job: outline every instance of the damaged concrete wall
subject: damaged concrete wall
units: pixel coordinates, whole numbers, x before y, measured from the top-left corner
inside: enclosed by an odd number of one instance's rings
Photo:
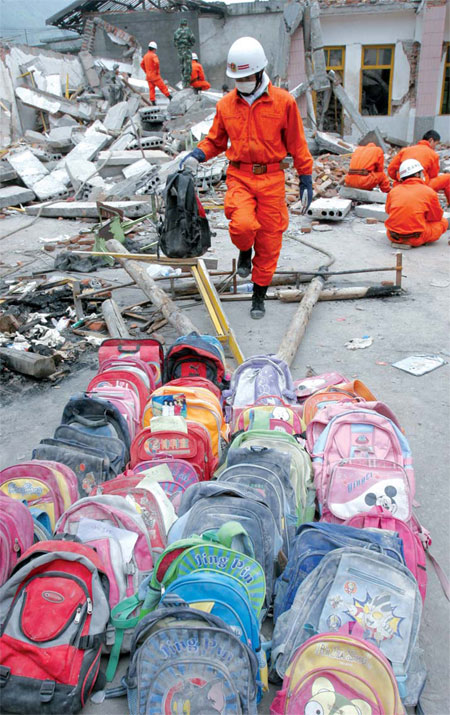
[[[181,17],[187,19],[189,26],[198,41],[193,49],[201,55],[198,18],[195,12],[174,13],[139,11],[119,13],[102,13],[98,15],[105,21],[125,30],[136,38],[142,47],[144,54],[147,50],[149,41],[153,40],[157,42],[162,77],[174,86],[181,79],[176,48],[173,43],[173,34],[179,26]],[[125,46],[114,43],[103,29],[97,28],[95,35],[92,53],[100,57],[122,59]]]

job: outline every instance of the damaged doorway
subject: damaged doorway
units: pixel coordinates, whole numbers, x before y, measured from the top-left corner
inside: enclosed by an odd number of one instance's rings
[[[323,110],[324,112],[322,129],[327,132],[335,132],[342,135],[343,131],[343,112],[342,107],[334,94],[330,94],[326,92],[317,92],[314,98],[315,108],[317,117],[321,117]],[[344,85],[345,53],[345,46],[328,46],[324,48],[326,67],[327,71],[332,70],[335,72],[338,83]],[[326,111],[324,111],[323,103],[329,101]]]
[[[384,45],[382,46],[362,46],[361,78],[360,89],[360,110],[362,115],[390,115],[391,111],[391,94],[393,70],[394,45]]]

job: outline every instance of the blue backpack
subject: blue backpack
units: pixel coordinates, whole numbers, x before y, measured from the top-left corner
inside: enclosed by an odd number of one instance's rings
[[[237,636],[225,621],[215,615],[189,607],[176,599],[167,597],[165,604],[145,617],[137,626],[132,642],[130,663],[125,680],[130,715],[160,715],[164,713],[190,713],[194,715],[240,714],[256,715],[258,659],[252,649]],[[121,695],[123,690],[118,689],[110,695]]]
[[[347,546],[353,546],[370,549],[384,554],[404,564],[403,545],[402,540],[394,533],[383,530],[372,530],[350,527],[339,524],[320,523],[312,522],[300,526],[291,548],[286,568],[277,580],[275,587],[274,622],[284,612],[291,607],[298,589],[303,581],[318,565],[321,561],[330,551]]]

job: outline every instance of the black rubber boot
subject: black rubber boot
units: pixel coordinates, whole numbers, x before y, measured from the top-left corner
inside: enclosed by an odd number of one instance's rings
[[[268,287],[269,286],[261,286],[254,283],[253,287],[252,304],[250,312],[251,318],[256,320],[264,317],[265,313],[265,309],[264,302]]]
[[[252,252],[251,248],[246,251],[240,251],[238,260],[237,269],[237,273],[240,277],[244,278],[250,275],[251,270],[252,266],[251,260]]]
[[[152,100],[151,103],[152,106],[156,106],[156,101],[154,100]]]

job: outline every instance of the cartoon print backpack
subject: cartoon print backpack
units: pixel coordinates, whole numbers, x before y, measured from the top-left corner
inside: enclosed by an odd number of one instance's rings
[[[412,706],[417,703],[426,678],[426,672],[422,664],[417,641],[422,609],[422,602],[417,584],[409,569],[386,555],[355,547],[346,547],[329,552],[302,583],[297,592],[291,608],[277,619],[272,642],[272,668],[283,678],[294,653],[311,635],[337,631],[345,624],[354,621],[362,627],[364,639],[381,650],[392,666],[404,706]]]
[[[375,550],[388,556],[400,563],[405,564],[403,549],[403,543],[395,531],[382,529],[358,528],[336,524],[312,522],[300,526],[291,548],[287,564],[282,574],[278,577],[275,588],[274,615],[274,620],[291,607],[298,589],[303,581],[318,565],[324,556],[334,549],[346,546],[354,546]]]
[[[218,339],[213,336],[201,335],[193,332],[177,339],[167,353],[165,360],[165,382],[171,382],[177,379],[198,377],[207,379],[220,388],[224,386],[225,374],[225,357],[223,349]]]
[[[19,500],[11,498],[0,492],[0,587],[6,581],[18,560],[28,548],[32,546],[34,538],[34,529],[33,518],[27,506]]]
[[[98,352],[99,370],[101,372],[104,361],[112,358],[126,361],[130,357],[135,357],[142,361],[149,367],[153,374],[155,387],[159,387],[162,382],[162,377],[164,361],[164,353],[162,345],[156,338],[135,339],[133,338],[108,338],[102,342]]]
[[[100,659],[110,613],[107,594],[107,579],[101,559],[94,550],[82,544],[62,541],[48,541],[35,544],[22,555],[10,578],[0,590],[0,607],[2,663],[0,667],[2,709],[11,713],[25,713],[38,712],[53,715],[64,713],[77,713],[86,703],[93,689],[103,689],[105,681],[100,669]]]
[[[78,499],[78,483],[73,471],[58,462],[50,461],[33,460],[5,468],[0,473],[0,493],[4,494],[17,500],[26,502],[29,508],[39,509],[45,518],[44,526],[50,531],[54,529],[56,522],[67,508]]]
[[[288,365],[275,355],[256,355],[244,361],[233,373],[229,389],[224,391],[224,399],[227,405],[226,416],[228,421],[235,421],[241,410],[249,406],[266,404],[275,405],[289,405],[293,408],[296,404],[296,396],[293,381]]]
[[[206,612],[187,606],[181,602],[177,605],[168,599],[167,603],[145,617],[136,628],[132,643],[130,663],[125,679],[130,715],[160,715],[164,713],[186,713],[208,715],[246,713],[256,715],[258,660],[251,647],[243,642],[222,619]]]
[[[167,177],[164,193],[165,210],[164,219],[158,228],[159,232],[158,250],[161,250],[168,258],[183,258],[198,257],[204,254],[210,247],[210,230],[205,211],[196,194],[193,177],[189,170],[181,170]]]
[[[360,478],[364,480],[368,472],[363,463],[370,466],[368,460],[382,460],[393,463],[406,471],[410,494],[414,495],[415,490],[411,451],[407,440],[395,423],[378,412],[366,409],[352,409],[342,412],[330,420],[314,445],[312,454],[314,473],[314,479],[319,507],[325,503],[330,480],[334,469],[345,460],[349,466],[354,465],[355,470],[360,470]]]
[[[304,431],[306,427],[301,417],[288,405],[276,404],[278,405],[254,405],[245,409],[239,413],[233,424],[231,429],[232,433],[257,429],[285,432],[293,436],[300,436]]]
[[[378,648],[362,638],[362,628],[352,622],[335,632],[317,635],[310,638],[295,652],[286,671],[282,687],[271,704],[270,715],[312,715],[338,712],[347,715],[404,715],[404,710],[393,671],[389,662]]]

